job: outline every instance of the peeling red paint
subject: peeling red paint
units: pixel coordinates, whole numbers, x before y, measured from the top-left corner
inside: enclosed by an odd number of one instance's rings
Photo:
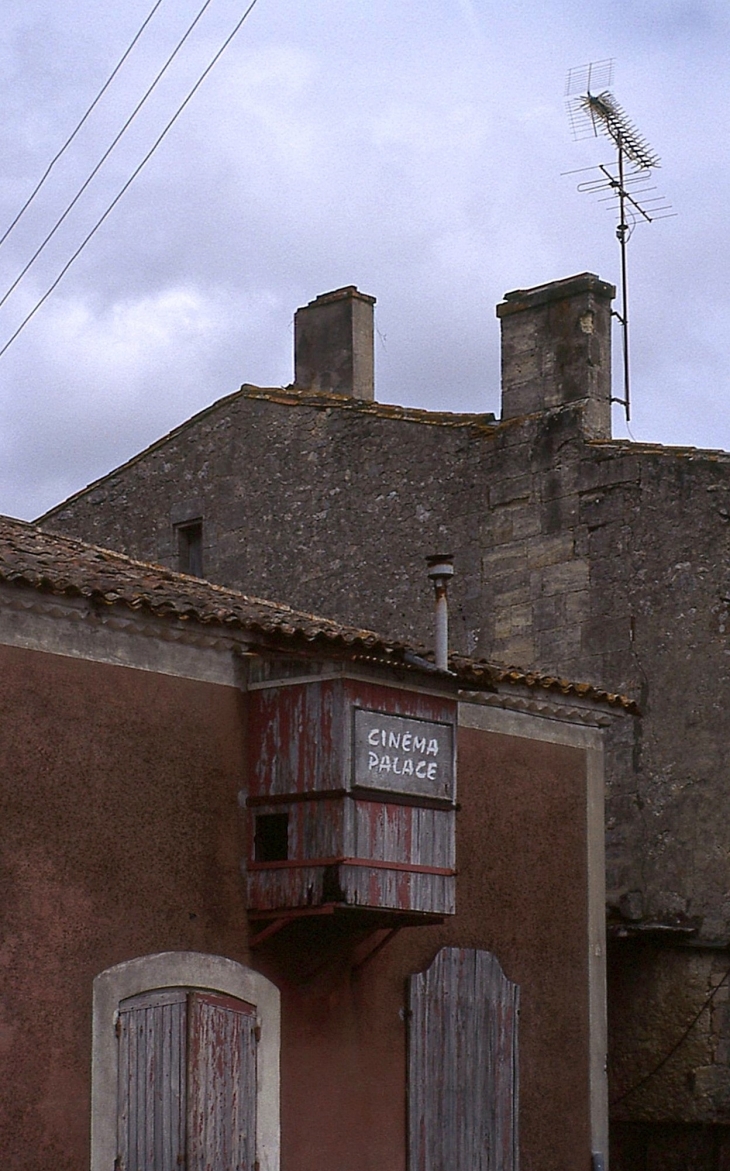
[[[248,898],[251,911],[284,910],[332,902],[350,906],[434,914],[454,913],[454,803],[386,791],[379,797],[376,777],[372,789],[365,793],[354,784],[354,711],[361,710],[456,727],[456,700],[448,696],[412,691],[340,676],[333,679],[291,683],[279,681],[250,692],[249,747],[251,819],[276,813],[289,815],[287,858],[263,859],[255,857],[253,828],[249,836]]]

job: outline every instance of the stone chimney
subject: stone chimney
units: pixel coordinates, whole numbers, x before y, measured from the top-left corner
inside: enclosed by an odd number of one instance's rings
[[[295,313],[295,384],[296,388],[335,393],[366,400],[374,400],[374,312],[375,298],[362,293],[353,285],[320,295]]]
[[[616,292],[615,288],[589,272],[529,289],[510,292],[496,308],[501,322],[502,353],[502,418],[507,419],[572,403],[583,403],[583,429],[588,438],[611,438],[611,302]]]

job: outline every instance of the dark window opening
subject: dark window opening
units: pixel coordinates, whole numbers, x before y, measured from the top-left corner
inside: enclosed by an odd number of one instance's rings
[[[281,814],[263,814],[256,817],[256,824],[254,844],[255,848],[254,854],[256,862],[264,862],[285,861],[289,858],[288,847],[288,813]]]
[[[178,537],[178,567],[180,572],[199,577],[203,576],[202,538],[203,534],[203,527],[202,520],[197,520],[192,522],[176,526]]]

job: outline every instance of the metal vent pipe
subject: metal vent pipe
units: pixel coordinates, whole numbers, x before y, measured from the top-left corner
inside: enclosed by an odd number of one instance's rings
[[[435,664],[438,670],[447,671],[449,651],[448,644],[448,583],[454,573],[453,554],[440,554],[427,557],[428,575],[433,582],[435,594]]]

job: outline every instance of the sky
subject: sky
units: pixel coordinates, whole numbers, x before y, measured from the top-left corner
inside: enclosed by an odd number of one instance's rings
[[[620,266],[613,213],[564,172],[611,162],[613,149],[605,137],[574,141],[565,109],[565,74],[586,62],[614,58],[612,91],[662,160],[655,181],[677,216],[637,228],[629,244],[632,398],[630,433],[619,407],[614,409],[614,433],[652,442],[730,449],[730,231],[727,226],[730,8],[726,0],[531,0],[258,0],[246,21],[150,159],[44,304],[0,358],[0,513],[30,519],[110,470],[205,406],[248,382],[272,387],[292,382],[293,311],[323,292],[352,283],[376,298],[376,397],[381,401],[441,410],[499,412],[499,331],[494,309],[505,293],[588,270],[616,284]],[[0,39],[1,110],[0,235],[5,231],[149,14],[154,0],[26,0],[6,7]],[[0,307],[0,349],[35,306],[150,148],[247,7],[243,0],[213,0],[150,97],[40,256]],[[202,0],[163,0],[125,64],[24,215],[0,246],[1,300],[112,141],[201,7]]]

